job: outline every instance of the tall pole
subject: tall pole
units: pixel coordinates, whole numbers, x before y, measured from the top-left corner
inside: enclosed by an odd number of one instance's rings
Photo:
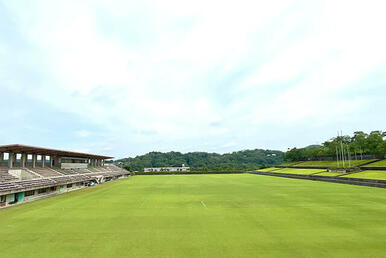
[[[347,150],[348,159],[349,163],[349,167],[351,167],[351,157],[349,148],[348,144],[346,144]]]
[[[338,160],[339,158],[342,162],[342,167],[343,165],[343,158],[341,154],[341,149],[339,149],[339,146],[340,134],[338,129],[337,134],[337,140],[338,146],[336,147],[337,149],[338,154],[337,152]]]
[[[338,149],[336,145],[336,152],[337,164],[337,168],[339,168],[339,160]]]
[[[343,169],[345,166],[345,161],[344,154],[344,150],[342,140],[343,135],[342,137],[342,130],[341,132],[341,137],[340,141],[341,147],[342,157]]]

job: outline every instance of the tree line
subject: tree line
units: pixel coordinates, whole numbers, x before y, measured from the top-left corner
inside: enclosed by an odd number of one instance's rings
[[[317,146],[311,146],[304,148],[293,148],[287,151],[284,157],[286,161],[316,160],[325,158],[336,159],[342,153],[346,156],[352,159],[363,159],[363,157],[373,156],[377,158],[384,158],[386,153],[386,132],[377,130],[369,133],[369,134],[362,131],[356,131],[352,136],[348,135],[337,136],[323,143],[323,145]]]
[[[126,158],[115,161],[117,162],[121,162],[125,168],[131,171],[142,171],[146,167],[179,167],[183,164],[190,167],[192,171],[241,171],[254,170],[262,167],[278,165],[284,161],[284,153],[280,151],[256,149],[254,150],[246,150],[223,154],[202,152],[190,152],[185,154],[178,152],[169,152],[165,153],[159,152],[152,152],[132,158]]]

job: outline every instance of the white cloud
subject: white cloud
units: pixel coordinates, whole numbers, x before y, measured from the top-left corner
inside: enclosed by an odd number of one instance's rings
[[[209,149],[232,147],[218,142],[242,144],[241,136],[262,140],[261,131],[266,123],[277,127],[315,122],[322,127],[333,127],[339,116],[349,116],[369,106],[370,101],[357,96],[350,98],[344,96],[351,87],[386,65],[386,36],[382,32],[386,19],[382,12],[386,6],[382,1],[338,1],[276,1],[270,2],[242,1],[196,1],[192,2],[170,1],[150,1],[140,2],[120,1],[112,3],[103,1],[68,1],[64,2],[34,1],[26,5],[15,2],[6,2],[7,7],[31,51],[39,54],[24,64],[34,67],[44,78],[32,86],[28,82],[0,75],[5,87],[18,94],[26,94],[59,110],[75,114],[82,119],[105,129],[105,141],[115,145],[143,144],[141,151],[157,148],[170,149],[202,145]],[[4,55],[10,44],[5,38],[0,40],[0,57]],[[74,135],[86,139],[90,134],[90,130],[77,130]],[[23,77],[15,68],[15,78]],[[284,148],[276,143],[270,148]],[[232,82],[223,79],[235,76]]]
[[[79,130],[75,132],[75,135],[82,138],[88,137],[90,134],[90,132],[86,130]]]

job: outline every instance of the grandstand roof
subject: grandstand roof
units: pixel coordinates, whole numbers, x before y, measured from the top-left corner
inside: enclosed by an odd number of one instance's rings
[[[66,156],[75,157],[86,158],[107,159],[111,159],[114,157],[100,155],[69,151],[54,149],[40,147],[24,145],[16,144],[13,144],[9,145],[4,145],[0,146],[0,152],[6,152],[21,153],[34,154],[43,155]]]

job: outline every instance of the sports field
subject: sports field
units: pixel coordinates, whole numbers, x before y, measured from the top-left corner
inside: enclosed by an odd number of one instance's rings
[[[6,209],[0,210],[0,257],[257,257],[386,257],[386,189],[247,174],[237,175],[200,175],[138,176]]]

